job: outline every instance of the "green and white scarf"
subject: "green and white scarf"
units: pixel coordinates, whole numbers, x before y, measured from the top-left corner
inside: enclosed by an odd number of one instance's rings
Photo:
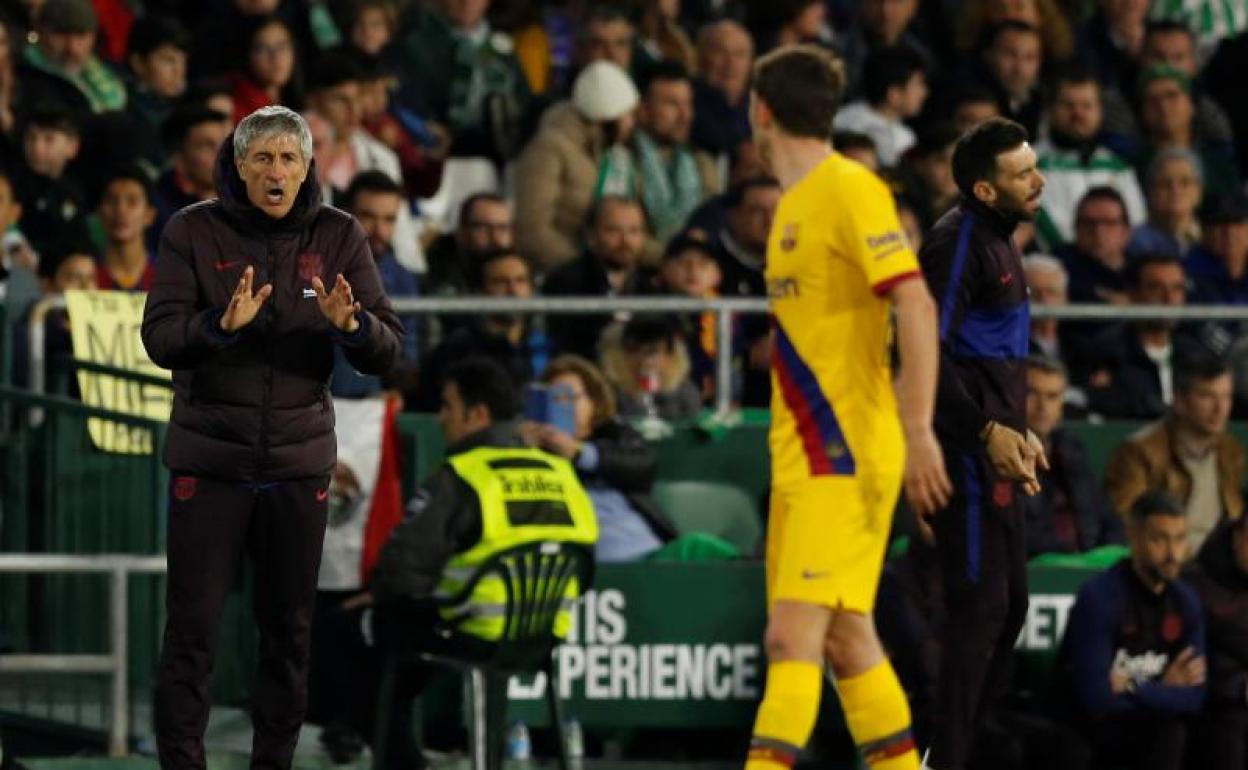
[[[97,56],[91,56],[79,74],[71,75],[49,60],[36,45],[29,45],[26,49],[24,55],[26,61],[35,68],[63,79],[73,84],[86,98],[93,113],[98,113],[124,109],[126,104],[126,92],[123,82]]]
[[[682,147],[674,148],[671,162],[666,162],[657,143],[643,131],[637,130],[634,137],[642,187],[641,193],[642,201],[657,239],[664,242],[677,233],[703,199],[703,187],[694,156],[689,150]]]
[[[620,197],[632,200],[636,197],[636,174],[632,155],[626,147],[616,143],[607,148],[603,153],[598,166],[598,176],[595,184],[594,199],[598,200],[606,196]]]

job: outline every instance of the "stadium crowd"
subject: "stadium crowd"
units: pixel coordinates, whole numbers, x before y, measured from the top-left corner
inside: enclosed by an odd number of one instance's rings
[[[960,196],[951,166],[952,148],[964,129],[997,114],[1026,126],[1047,182],[1039,217],[1015,232],[1035,305],[1248,304],[1248,147],[1248,103],[1235,83],[1248,66],[1248,4],[1210,0],[645,0],[616,4],[578,0],[15,0],[0,4],[0,274],[34,273],[45,294],[78,288],[147,291],[163,225],[177,210],[217,196],[221,147],[239,119],[266,105],[299,110],[313,131],[316,176],[327,201],[361,222],[388,296],[621,296],[764,297],[763,263],[780,190],[751,143],[748,100],[752,60],[779,45],[802,42],[826,46],[842,58],[850,88],[833,127],[833,145],[887,180],[913,248]],[[1139,767],[1181,767],[1187,714],[1204,713],[1187,744],[1207,751],[1198,767],[1245,768],[1248,709],[1248,528],[1243,525],[1244,448],[1226,431],[1229,417],[1248,414],[1248,340],[1237,324],[1036,320],[1032,324],[1027,413],[1052,462],[1027,506],[1029,553],[1077,553],[1129,540],[1133,561],[1080,593],[1064,657],[1071,706],[1098,752]],[[469,317],[407,315],[400,364],[384,377],[359,375],[340,353],[332,388],[338,398],[388,395],[412,412],[439,410],[442,374],[459,361],[485,356],[522,383],[563,378],[592,398],[593,412],[578,417],[576,440],[547,434],[534,439],[600,481],[594,503],[623,509],[627,538],[599,545],[606,559],[640,559],[676,536],[648,494],[655,459],[617,416],[688,420],[714,399],[717,344],[732,346],[734,405],[768,405],[770,341],[764,318],[738,317],[730,340],[717,340],[712,315],[665,318],[506,315],[486,312]],[[1092,418],[1151,421],[1115,451],[1103,484],[1064,421]],[[52,352],[70,348],[65,316],[46,319]],[[630,454],[644,474],[613,474],[612,453]],[[1094,657],[1096,646],[1130,650],[1122,660]],[[1146,735],[1155,749],[1128,757]]]

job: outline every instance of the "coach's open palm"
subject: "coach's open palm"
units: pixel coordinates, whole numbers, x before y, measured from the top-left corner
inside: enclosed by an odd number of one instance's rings
[[[332,291],[327,292],[323,283],[318,276],[313,277],[312,282],[313,288],[316,292],[318,305],[322,313],[335,328],[350,334],[359,328],[359,322],[355,315],[362,309],[360,303],[354,301],[351,288],[342,274],[338,274]]]
[[[264,285],[253,296],[252,289],[254,270],[250,265],[244,271],[229,304],[221,316],[219,326],[226,334],[232,334],[253,321],[261,308],[272,292],[271,284]]]

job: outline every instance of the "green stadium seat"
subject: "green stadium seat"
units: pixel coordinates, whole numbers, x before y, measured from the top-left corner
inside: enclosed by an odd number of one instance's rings
[[[658,481],[654,488],[655,499],[672,521],[681,534],[700,532],[715,535],[731,543],[745,555],[754,554],[761,534],[761,522],[754,503],[747,494],[738,487],[724,483],[703,481]]]

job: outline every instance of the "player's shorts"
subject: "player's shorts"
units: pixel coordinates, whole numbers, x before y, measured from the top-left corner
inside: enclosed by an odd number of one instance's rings
[[[872,612],[901,480],[900,473],[869,476],[821,476],[771,490],[766,556],[766,575],[769,606],[777,600],[797,601],[868,613]]]

